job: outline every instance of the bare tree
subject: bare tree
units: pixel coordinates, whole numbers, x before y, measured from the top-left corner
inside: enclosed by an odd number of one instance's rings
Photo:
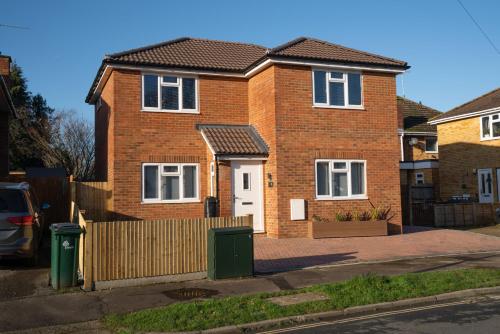
[[[64,167],[67,174],[74,176],[76,180],[92,180],[94,177],[95,150],[94,129],[89,123],[82,119],[75,116],[74,111],[60,111],[52,119],[51,125],[52,129],[49,140],[31,128],[30,137],[35,140],[43,153],[42,158],[45,166],[50,167]]]

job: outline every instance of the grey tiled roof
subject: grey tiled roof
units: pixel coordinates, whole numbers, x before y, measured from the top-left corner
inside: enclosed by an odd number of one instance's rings
[[[403,114],[404,130],[406,132],[432,132],[436,133],[437,129],[435,125],[431,125],[427,123],[432,118],[442,114],[442,113],[432,108],[426,106],[420,103],[398,96],[397,99],[397,103],[398,113]]]

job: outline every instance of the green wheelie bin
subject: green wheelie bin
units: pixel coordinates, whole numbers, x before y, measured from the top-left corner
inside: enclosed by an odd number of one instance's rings
[[[50,228],[51,230],[51,272],[50,276],[51,280],[51,284],[54,289],[58,289],[68,287],[72,287],[77,285],[77,276],[78,258],[79,242],[81,231],[80,226],[76,224],[66,223],[60,223],[56,224],[52,224]]]

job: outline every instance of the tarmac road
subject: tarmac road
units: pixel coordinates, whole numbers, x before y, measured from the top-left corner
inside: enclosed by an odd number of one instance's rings
[[[373,333],[382,334],[388,333],[449,334],[468,334],[472,333],[483,334],[500,334],[500,296],[490,296],[488,297],[443,304],[367,315],[331,321],[326,321],[270,331],[261,332],[269,334],[285,333],[290,334],[325,334],[330,333],[369,334]]]

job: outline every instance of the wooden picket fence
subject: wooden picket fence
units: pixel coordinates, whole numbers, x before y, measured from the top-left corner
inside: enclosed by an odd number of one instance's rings
[[[495,222],[496,209],[500,207],[498,204],[468,203],[452,203],[448,204],[434,204],[434,221],[436,227],[450,227],[473,226],[487,225],[494,224]]]
[[[91,290],[97,282],[132,279],[203,272],[207,272],[207,237],[209,228],[252,226],[252,216],[185,219],[172,219],[133,221],[94,222],[85,220],[81,214],[74,220],[86,229],[81,241],[82,247],[81,270],[84,280],[84,289]]]
[[[75,202],[79,209],[83,211],[86,219],[96,221],[107,221],[112,219],[113,204],[112,203],[112,191],[107,182],[71,182],[71,200]]]

